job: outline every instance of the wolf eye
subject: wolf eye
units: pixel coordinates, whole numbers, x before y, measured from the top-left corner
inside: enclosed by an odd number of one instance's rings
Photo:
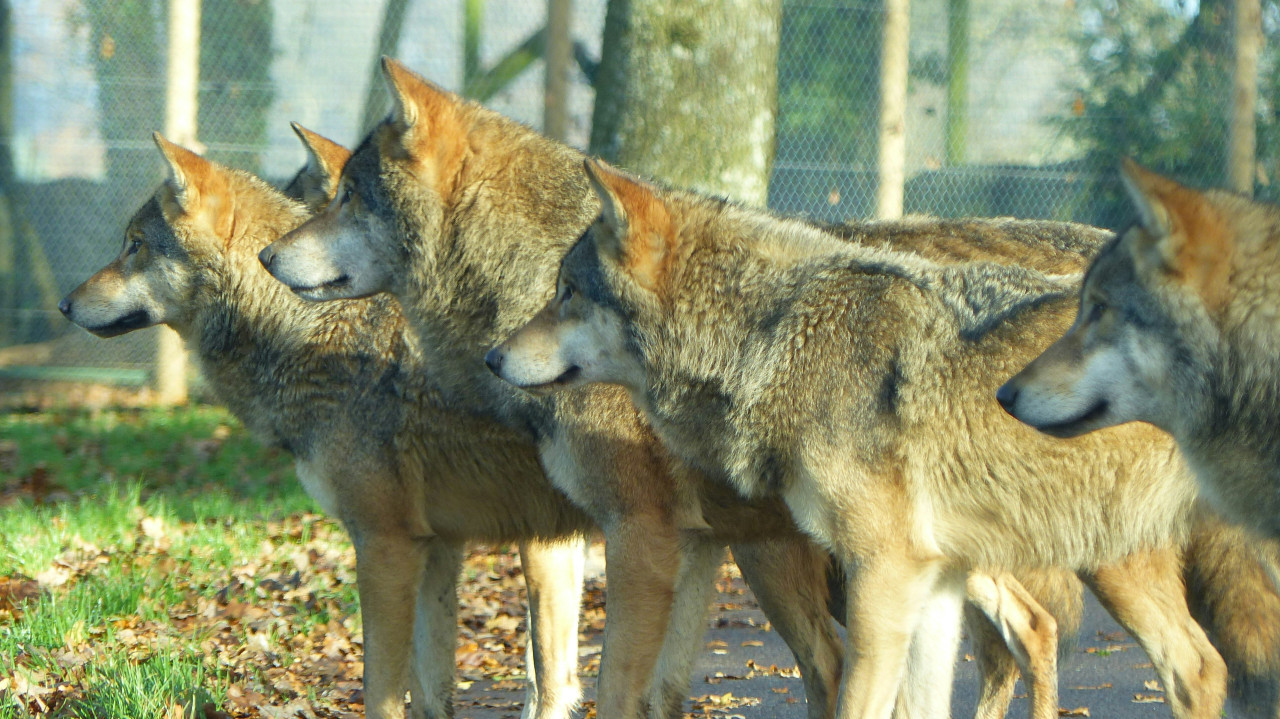
[[[566,284],[563,289],[561,293],[561,302],[566,303],[570,301],[574,295],[574,289],[570,284]]]
[[[142,240],[139,238],[134,238],[128,247],[126,254],[130,255],[134,254],[138,252],[142,244]]]
[[[343,190],[343,192],[341,197],[340,204],[345,205],[351,200],[354,194],[354,187],[350,184],[345,184]]]
[[[1099,321],[1102,315],[1106,311],[1107,306],[1104,302],[1096,301],[1090,309],[1088,317],[1088,322],[1095,322]]]

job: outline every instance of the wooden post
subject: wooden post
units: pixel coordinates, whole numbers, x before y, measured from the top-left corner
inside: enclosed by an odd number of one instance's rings
[[[1256,111],[1258,91],[1258,62],[1262,38],[1260,4],[1259,0],[1235,0],[1233,36],[1234,56],[1232,98],[1230,109],[1227,157],[1227,181],[1230,188],[1247,196],[1253,196],[1256,155]]]
[[[969,12],[970,0],[949,0],[947,70],[946,157],[948,166],[957,166],[963,163],[966,150],[968,119],[969,27]]]
[[[197,149],[197,125],[201,8],[201,0],[169,0],[165,120],[164,134],[170,140],[185,147]],[[168,327],[159,327],[155,371],[155,389],[158,403],[177,404],[187,401],[186,369],[187,365],[185,348],[179,336]]]
[[[571,19],[572,0],[548,0],[548,13],[545,58],[545,72],[544,111],[543,133],[550,138],[562,141],[566,141],[568,126],[568,85],[569,73],[572,62]]]
[[[877,219],[894,219],[902,216],[905,178],[905,117],[908,75],[909,23],[909,0],[884,0],[884,17],[879,100],[878,175],[876,214]]]

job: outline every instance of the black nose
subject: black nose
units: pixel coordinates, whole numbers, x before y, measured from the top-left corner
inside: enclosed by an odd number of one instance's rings
[[[1011,412],[1013,407],[1016,403],[1018,393],[1018,389],[1013,385],[1012,380],[1001,386],[996,392],[996,399],[1006,411]]]
[[[72,305],[69,297],[64,297],[58,304],[58,308],[63,315],[69,317]]]
[[[269,245],[258,254],[259,262],[269,271],[274,260],[275,254]]]
[[[503,356],[499,348],[495,347],[486,353],[484,360],[486,364],[493,373],[499,374],[503,363]]]

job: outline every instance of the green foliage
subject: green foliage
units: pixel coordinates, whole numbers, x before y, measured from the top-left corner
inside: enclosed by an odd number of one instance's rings
[[[101,111],[101,131],[106,147],[106,171],[111,177],[132,177],[131,184],[145,184],[155,170],[149,145],[144,145],[149,133],[163,126],[165,94],[164,33],[164,5],[153,0],[82,0],[80,11],[72,19],[87,30],[88,52],[92,58],[98,82],[98,98]]]
[[[203,0],[201,23],[200,85],[198,119],[200,140],[211,147],[210,158],[253,172],[258,172],[258,149],[267,144],[266,123],[274,92],[270,76],[272,53],[272,4],[266,0]]]
[[[1204,185],[1222,185],[1224,176],[1233,61],[1231,3],[1227,0],[1201,0],[1198,4],[1163,0],[1079,0],[1080,29],[1075,38],[1081,56],[1082,82],[1075,89],[1076,105],[1060,120],[1063,131],[1084,149],[1083,168],[1092,180],[1087,196],[1093,205],[1091,221],[1111,227],[1123,221],[1131,213],[1115,175],[1120,158],[1129,157],[1188,182]],[[1259,85],[1258,141],[1260,166],[1264,174],[1275,178],[1280,150],[1273,141],[1280,130],[1273,112],[1280,89],[1276,67],[1277,3],[1264,0],[1264,42]],[[1264,185],[1258,188],[1260,196],[1275,196],[1275,191]]]
[[[784,160],[863,166],[873,164],[876,152],[877,99],[881,14],[878,2],[857,1],[838,3],[811,4],[784,1],[779,53],[778,90],[777,158]]]

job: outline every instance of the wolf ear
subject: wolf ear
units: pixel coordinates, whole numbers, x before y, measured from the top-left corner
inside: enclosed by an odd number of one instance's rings
[[[228,241],[234,220],[226,178],[218,166],[193,152],[169,141],[156,131],[152,137],[168,165],[169,177],[161,204],[166,220],[171,224],[184,216],[204,223],[220,238]]]
[[[1230,258],[1234,248],[1233,232],[1222,215],[1204,194],[1144,168],[1127,158],[1122,165],[1121,176],[1128,194],[1137,207],[1146,238],[1135,248],[1140,266],[1148,269],[1156,267],[1180,277],[1184,283],[1196,289],[1212,305],[1222,298],[1231,264]]]
[[[646,289],[656,290],[664,279],[673,251],[675,239],[669,212],[652,187],[636,180],[600,161],[587,158],[584,166],[590,185],[601,201],[600,232],[596,234],[599,250],[611,260],[621,265]]]
[[[348,149],[292,121],[291,126],[302,143],[307,153],[307,163],[290,189],[295,187],[302,200],[313,210],[325,205],[334,197],[342,171],[352,154]]]

